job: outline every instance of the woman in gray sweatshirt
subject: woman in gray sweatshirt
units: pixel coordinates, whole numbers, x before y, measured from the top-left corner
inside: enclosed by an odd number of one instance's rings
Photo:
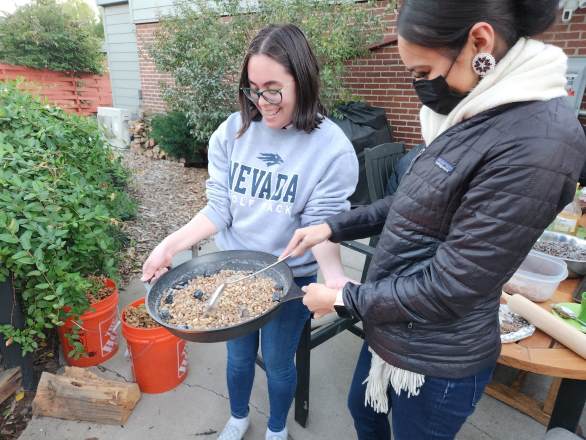
[[[209,179],[206,184],[208,203],[189,223],[167,237],[155,248],[143,265],[143,281],[160,276],[170,264],[173,255],[214,234],[220,250],[251,250],[268,252],[276,256],[280,255],[286,246],[289,238],[297,228],[321,223],[325,218],[349,209],[347,199],[354,191],[358,177],[358,163],[353,147],[339,127],[325,117],[319,98],[319,69],[317,61],[302,31],[294,25],[264,27],[252,41],[243,63],[239,92],[240,112],[232,114],[213,134],[209,143]],[[227,376],[231,416],[218,439],[224,440],[241,439],[249,426],[248,407],[254,377],[255,361],[260,341],[267,374],[270,408],[266,439],[276,440],[287,439],[286,420],[296,386],[294,356],[305,321],[309,318],[309,311],[299,300],[285,303],[277,317],[256,332],[228,342]],[[325,241],[304,254],[287,260],[300,287],[315,282],[319,263],[327,285],[338,289],[348,280],[343,275],[338,245]]]

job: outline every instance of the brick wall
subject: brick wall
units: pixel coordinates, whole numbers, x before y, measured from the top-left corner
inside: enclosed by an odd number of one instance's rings
[[[581,8],[574,13],[570,23],[565,24],[560,21],[554,25],[550,31],[543,34],[542,39],[547,42],[554,44],[562,48],[568,56],[586,56],[586,8]],[[586,93],[581,105],[581,110],[586,110]],[[586,117],[581,116],[580,120],[583,125],[586,125]]]
[[[160,113],[165,111],[165,104],[162,98],[160,83],[173,83],[171,75],[159,73],[156,69],[153,61],[148,52],[149,46],[153,43],[156,31],[159,25],[158,23],[147,23],[145,24],[136,24],[137,45],[139,54],[139,63],[141,83],[142,104],[141,105],[142,109],[148,114]]]
[[[392,126],[395,139],[409,146],[422,142],[419,127],[418,116],[420,104],[412,88],[412,77],[405,69],[400,60],[396,44],[394,15],[387,15],[382,17],[387,31],[382,42],[372,47],[370,55],[350,62],[348,76],[344,79],[354,93],[372,105],[384,108]],[[152,42],[158,23],[136,25],[139,51],[142,87],[143,107],[146,112],[164,112],[159,86],[160,81],[171,81],[171,77],[156,72],[154,65],[145,50],[148,44]],[[544,34],[543,39],[564,49],[568,56],[586,55],[586,9],[579,9],[574,15],[570,23],[564,24],[560,22],[555,24],[551,31]],[[379,8],[377,12],[383,14],[385,8]],[[582,103],[582,108],[586,110],[586,99]],[[586,117],[580,120],[586,125]]]
[[[349,74],[346,80],[347,84],[353,88],[355,94],[363,98],[372,105],[385,108],[389,120],[393,128],[393,134],[397,141],[403,142],[410,146],[422,142],[419,127],[418,117],[419,111],[419,101],[412,88],[412,78],[402,64],[397,50],[396,39],[391,36],[395,30],[394,17],[384,17],[390,31],[386,38],[386,42],[372,48],[370,56],[352,61],[349,65]],[[579,9],[573,16],[571,22],[566,24],[559,22],[554,25],[551,30],[541,37],[544,41],[557,45],[563,49],[568,56],[586,56],[586,9]],[[586,97],[582,104],[582,108],[586,110]],[[586,118],[581,118],[581,123],[586,124]]]

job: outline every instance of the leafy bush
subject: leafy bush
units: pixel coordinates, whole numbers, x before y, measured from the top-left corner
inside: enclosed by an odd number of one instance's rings
[[[104,26],[101,14],[95,12],[94,10],[86,0],[60,0],[59,2],[65,13],[72,17],[83,26],[87,26],[90,30],[90,33],[102,40],[104,39]]]
[[[154,116],[151,123],[152,129],[151,136],[163,150],[173,157],[186,159],[186,163],[202,163],[206,162],[206,145],[198,144],[193,137],[190,131],[189,122],[186,116],[183,112],[174,111],[167,114],[163,114]]]
[[[68,71],[101,73],[103,63],[103,55],[100,51],[101,45],[101,39],[96,35],[95,24],[88,22],[88,18],[80,18],[79,8],[71,5],[67,8],[59,4],[54,0],[36,0],[31,4],[22,6],[13,13],[0,21],[0,60],[7,63],[27,66],[35,68],[45,68],[57,71]]]
[[[86,293],[92,284],[87,277],[92,274],[103,275],[116,279],[117,261],[122,245],[119,224],[122,218],[131,217],[137,209],[124,190],[128,176],[120,161],[100,138],[96,122],[90,118],[67,114],[61,110],[42,103],[36,98],[20,91],[12,84],[0,84],[0,282],[13,273],[15,291],[22,297],[25,328],[16,329],[9,325],[0,325],[0,332],[7,338],[20,344],[24,353],[33,351],[37,346],[37,338],[44,338],[46,330],[63,324],[66,315],[78,316],[88,309]],[[63,311],[66,306],[70,308],[70,312]]]
[[[163,95],[170,109],[184,111],[190,122],[195,140],[206,144],[211,134],[230,113],[237,109],[236,100],[239,75],[241,64],[249,42],[262,27],[270,23],[292,23],[298,25],[306,34],[321,64],[322,100],[327,108],[333,109],[338,103],[352,99],[350,92],[342,86],[347,61],[367,53],[369,43],[377,41],[383,33],[380,21],[368,3],[360,4],[350,1],[336,3],[319,0],[264,0],[257,5],[246,8],[241,0],[197,0],[179,4],[176,16],[163,19],[150,53],[159,71],[171,73],[175,84],[163,86]]]

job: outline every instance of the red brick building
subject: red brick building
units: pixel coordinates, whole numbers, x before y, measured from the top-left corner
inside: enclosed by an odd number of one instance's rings
[[[395,31],[395,14],[383,16],[387,31],[382,42],[371,47],[369,56],[350,62],[346,82],[356,95],[361,97],[371,105],[385,108],[395,139],[409,146],[422,142],[419,128],[418,115],[420,104],[412,88],[412,77],[404,68],[398,54]],[[158,22],[135,23],[138,48],[143,109],[147,112],[161,112],[165,110],[159,87],[160,82],[172,80],[169,76],[156,71],[153,61],[148,57],[148,46],[152,43]],[[568,56],[586,56],[586,7],[575,11],[570,22],[564,23],[560,20],[543,36],[542,40],[562,47]],[[582,103],[581,123],[586,124],[586,98]],[[381,7],[377,11],[382,15],[385,9]]]

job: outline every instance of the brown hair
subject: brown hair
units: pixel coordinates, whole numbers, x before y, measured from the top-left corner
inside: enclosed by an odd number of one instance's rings
[[[319,67],[317,60],[304,34],[297,26],[290,24],[283,25],[270,25],[262,29],[253,39],[244,58],[239,85],[239,99],[242,123],[238,136],[242,135],[249,127],[252,121],[260,120],[261,116],[256,106],[246,98],[241,89],[250,86],[248,75],[248,65],[250,58],[254,55],[266,55],[283,66],[295,79],[296,103],[292,123],[295,128],[308,133],[319,126],[326,113],[319,99],[320,90]]]

